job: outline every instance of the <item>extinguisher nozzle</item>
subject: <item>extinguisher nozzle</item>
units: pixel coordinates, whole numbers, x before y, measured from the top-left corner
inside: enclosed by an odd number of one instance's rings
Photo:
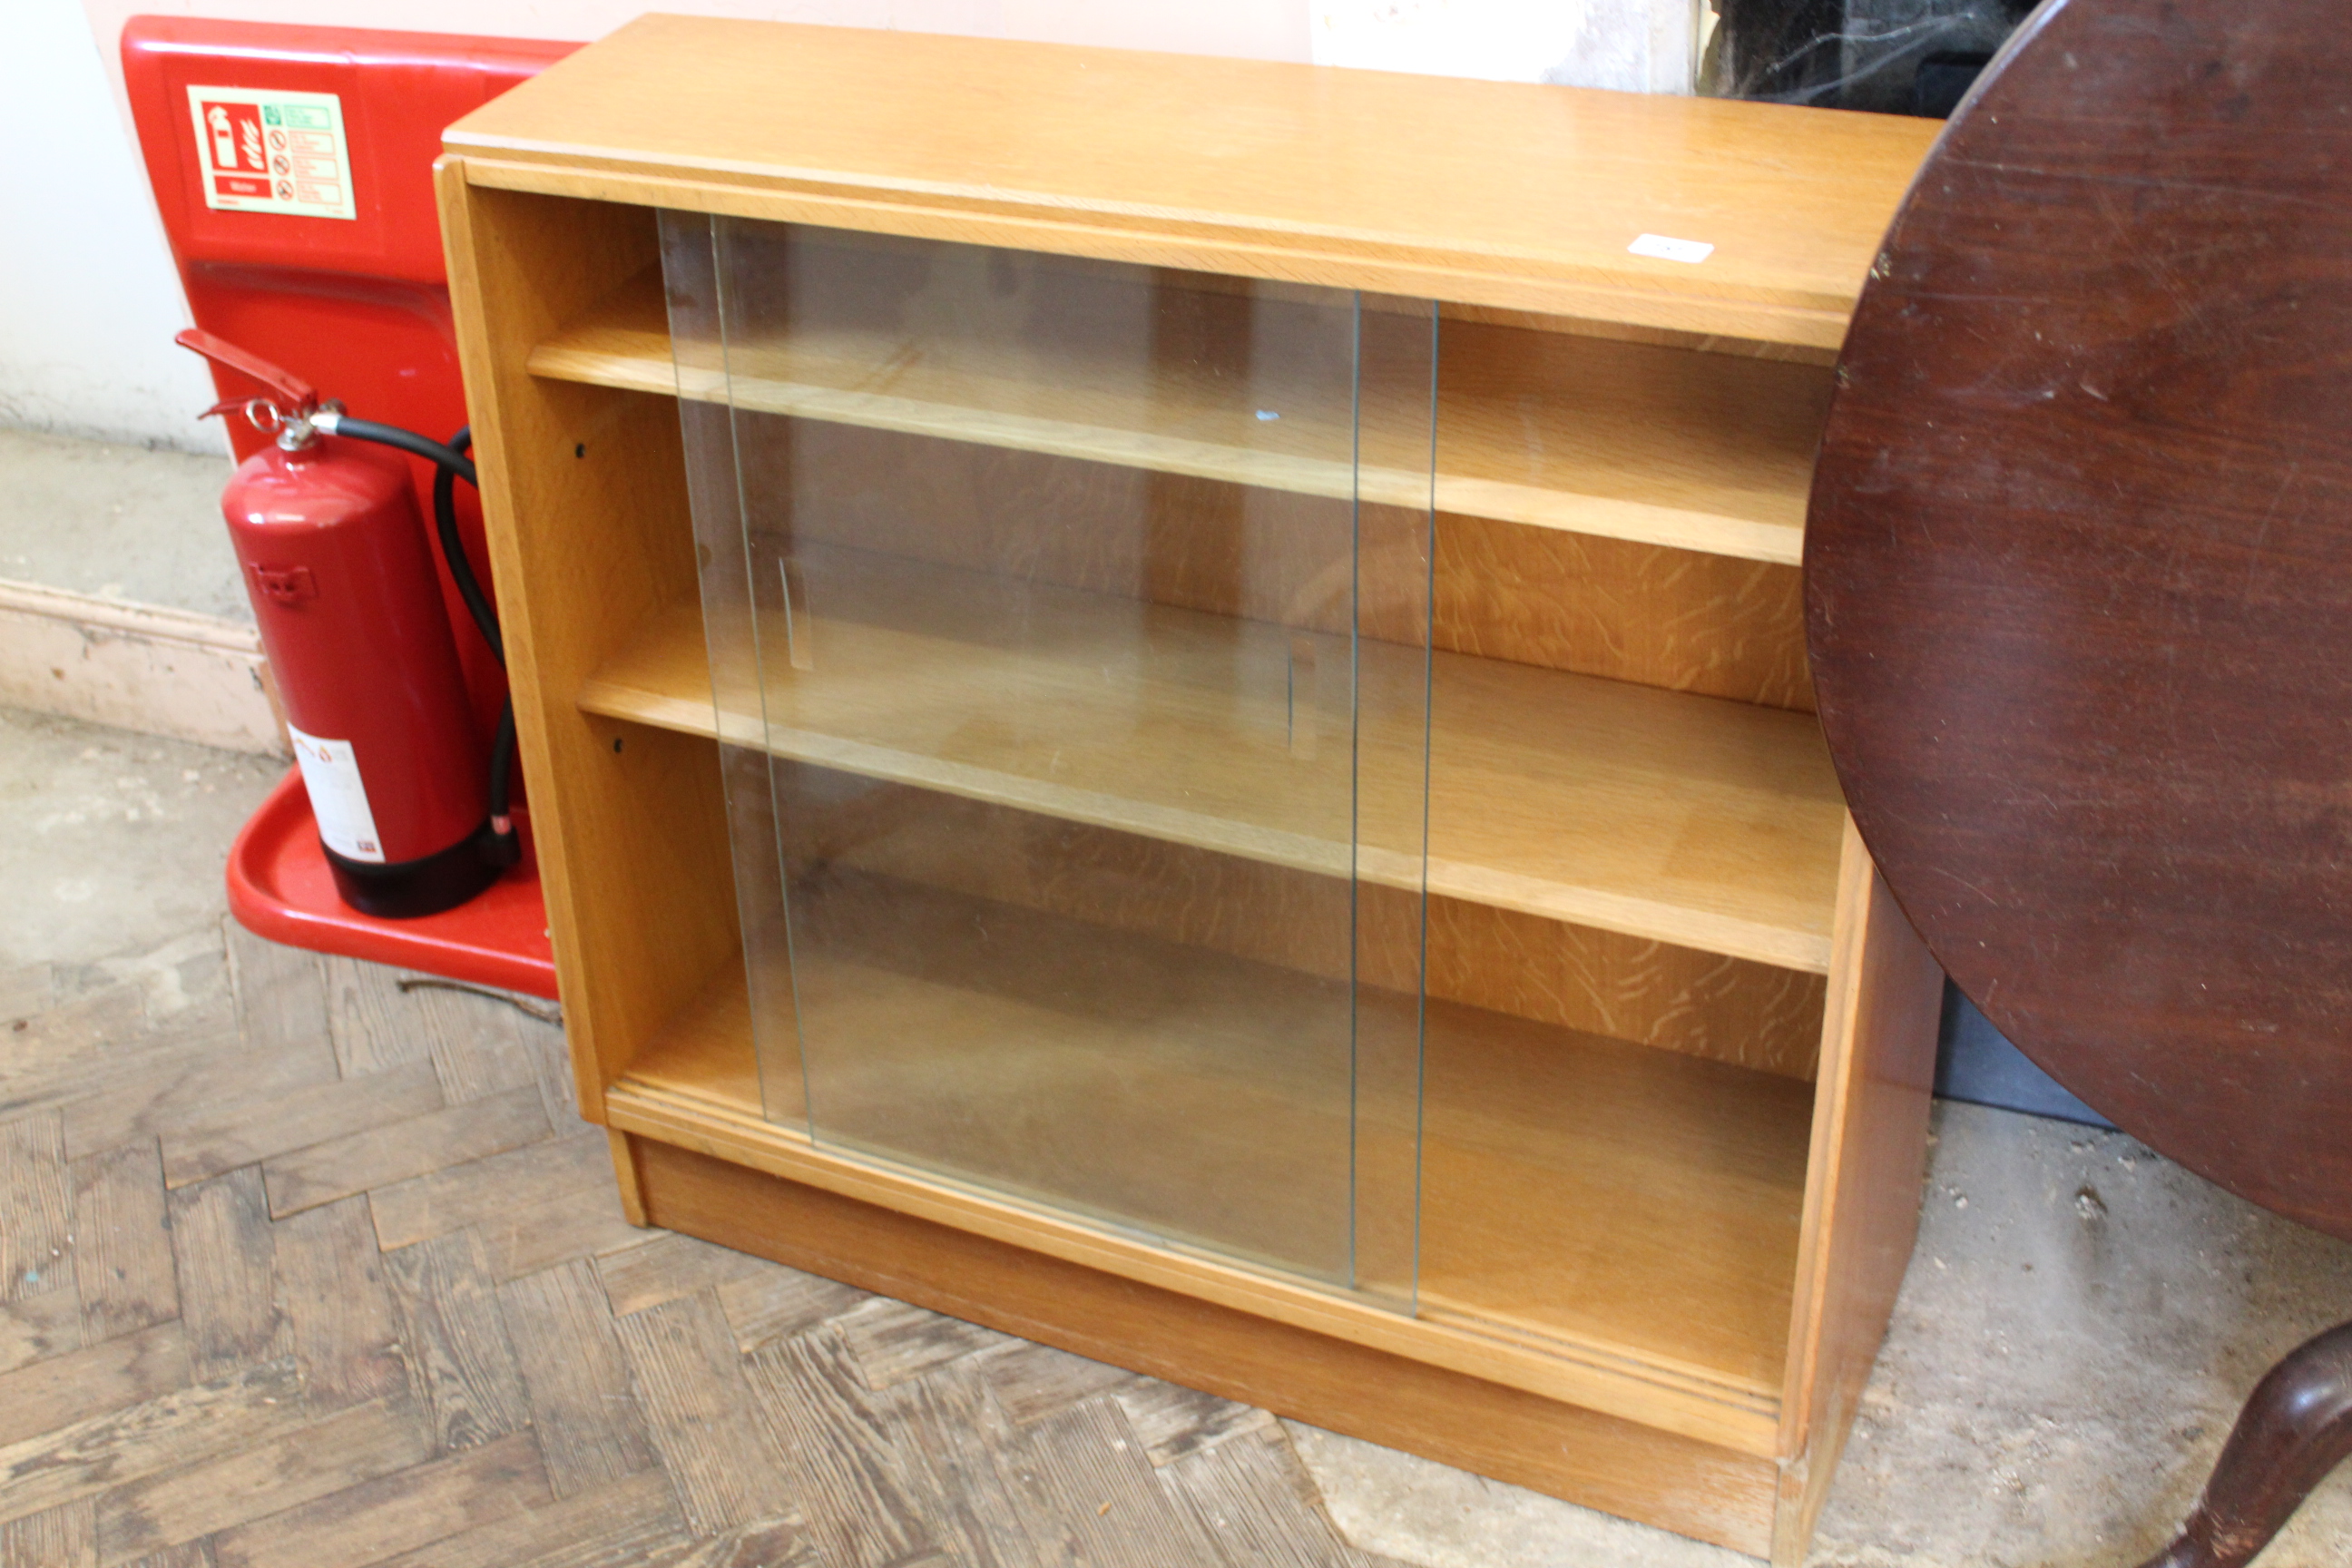
[[[482,850],[486,863],[502,869],[517,864],[520,857],[520,845],[511,817],[511,776],[516,737],[513,702],[510,697],[503,706],[493,745],[488,792],[489,811],[482,834]]]

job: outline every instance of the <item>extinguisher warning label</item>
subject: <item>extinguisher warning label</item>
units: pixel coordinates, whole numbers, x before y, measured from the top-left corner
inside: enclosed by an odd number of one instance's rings
[[[352,742],[316,737],[288,728],[321,839],[328,847],[347,859],[381,864],[385,859]]]
[[[203,87],[187,88],[207,205],[214,209],[356,219],[347,138],[338,94]]]

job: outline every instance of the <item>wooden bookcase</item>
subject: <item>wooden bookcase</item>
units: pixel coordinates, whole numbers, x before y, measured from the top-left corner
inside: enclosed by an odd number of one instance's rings
[[[1911,1250],[1940,979],[1854,837],[1809,706],[1798,574],[1811,465],[1847,312],[1932,126],[1872,116],[929,37],[647,16],[451,127],[440,172],[445,231],[530,801],[584,1116],[605,1125],[635,1216],[1780,1562],[1800,1560]],[[1361,910],[1408,910],[1420,1014],[1410,1308],[814,1136],[754,1047],[753,994],[785,959],[743,936],[720,759],[742,752],[896,788],[909,831],[977,843],[1007,820],[1221,868],[1214,936],[1161,921],[1194,980],[1242,1009],[1284,930],[1274,878],[1351,874]],[[1065,585],[1024,588],[1115,692],[977,643],[939,652],[972,580],[920,529],[883,542],[880,586],[912,622],[812,613],[809,623],[890,679],[976,708],[1008,682],[1086,725],[1096,703],[1147,719],[1047,779],[974,742],[931,747],[869,689],[713,682],[680,410],[710,406],[859,433],[877,489],[929,463],[986,462],[1035,475],[1139,471],[1185,495],[1307,498],[1424,519],[1433,559],[1424,649],[1363,639],[1357,680],[1426,683],[1425,855],[1385,855],[1304,827],[1255,754],[1159,669],[1238,666],[1283,628],[1192,593],[1144,593],[1117,614]],[[1217,424],[1213,382],[1173,363],[1131,405],[979,344],[946,369],[915,356],[879,382],[827,368],[892,352],[851,331],[735,356],[716,378],[671,342],[661,214],[800,226],[848,244],[972,246],[1136,273],[1194,293],[1360,289],[1366,310],[1434,310],[1433,448],[1315,446],[1360,412],[1299,402],[1283,450]],[[980,1105],[989,1064],[1064,1026],[980,982],[950,1011]],[[1043,951],[1086,956],[1067,888],[1007,892],[997,867],[988,909]],[[1237,1142],[1300,1137],[1309,1111],[1231,1096]],[[1024,1112],[1084,1120],[1084,1085],[1046,1080]],[[1712,245],[1696,265],[1629,251],[1653,233]],[[874,1010],[876,1049],[904,1025]]]

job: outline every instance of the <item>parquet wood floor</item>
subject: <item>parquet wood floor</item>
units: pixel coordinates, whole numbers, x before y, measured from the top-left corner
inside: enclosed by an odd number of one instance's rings
[[[271,946],[231,927],[219,941],[176,943],[167,967],[0,972],[0,1568],[1390,1568],[1337,1536],[1283,1429],[1265,1413],[1137,1376],[622,1218],[602,1132],[576,1119],[559,1030],[492,999],[397,987],[394,971]]]

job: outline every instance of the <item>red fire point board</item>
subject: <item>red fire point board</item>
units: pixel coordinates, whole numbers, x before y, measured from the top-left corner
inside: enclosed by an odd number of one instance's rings
[[[144,15],[124,25],[121,58],[142,153],[195,323],[305,376],[372,417],[439,436],[467,422],[446,285],[432,171],[444,126],[576,48],[574,44]],[[402,921],[366,916],[340,902],[300,773],[289,771],[237,838],[226,876],[230,910],[245,927],[273,941],[553,997],[556,990],[551,944],[526,814],[517,810],[525,858],[474,900],[437,915]],[[467,624],[454,587],[444,587],[483,740],[488,742],[506,690],[502,675]],[[243,147],[251,123],[259,125],[272,192],[268,197],[223,194],[215,179],[259,180]],[[459,529],[477,563],[485,560],[473,494],[459,487]],[[239,424],[231,443],[246,457],[268,440]],[[431,470],[413,463],[420,507],[429,511]],[[299,177],[314,187],[292,191],[292,205],[279,205],[275,182]],[[335,169],[292,161],[328,156],[316,136],[331,138]],[[223,397],[258,390],[240,378],[224,377]],[[226,155],[215,134],[225,119],[231,139]]]
[[[356,219],[349,153],[339,96],[330,93],[256,90],[189,85],[186,89],[194,127],[206,205],[215,209],[350,219]]]

